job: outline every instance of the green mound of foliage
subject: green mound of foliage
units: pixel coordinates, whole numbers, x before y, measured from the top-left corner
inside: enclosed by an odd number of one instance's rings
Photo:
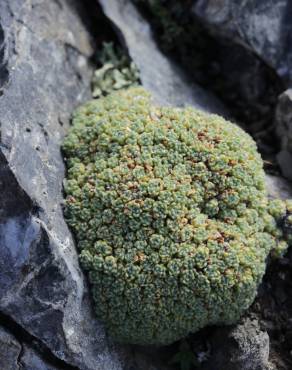
[[[75,112],[71,130],[63,145],[68,167],[68,175],[65,183],[67,219],[76,236],[82,265],[88,273],[97,316],[104,322],[111,335],[118,341],[142,344],[168,344],[211,324],[233,324],[253,301],[265,270],[266,258],[271,250],[279,254],[286,250],[288,236],[278,226],[280,222],[290,226],[292,202],[269,201],[266,193],[262,160],[251,137],[238,127],[218,116],[200,112],[191,108],[184,109],[152,106],[148,93],[138,87],[110,94],[106,97],[86,103]]]

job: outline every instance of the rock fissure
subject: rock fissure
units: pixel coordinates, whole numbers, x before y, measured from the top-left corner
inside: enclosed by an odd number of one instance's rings
[[[18,369],[21,369],[23,367],[22,364],[22,358],[24,354],[24,346],[22,342],[20,342],[20,350],[18,355],[16,361],[18,365]]]
[[[19,343],[21,347],[17,360],[20,369],[22,365],[22,359],[24,352],[24,345],[26,345],[33,348],[39,355],[41,357],[49,364],[61,370],[79,370],[79,368],[71,365],[57,357],[40,341],[34,336],[24,329],[24,327],[20,325],[14,320],[9,316],[0,311],[0,325],[13,335]]]

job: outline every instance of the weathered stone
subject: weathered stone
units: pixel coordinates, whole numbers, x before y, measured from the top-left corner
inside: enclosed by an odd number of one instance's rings
[[[5,42],[4,31],[0,23],[0,95],[1,95],[3,90],[3,86],[7,83],[8,79],[7,60],[7,49],[5,46]]]
[[[281,169],[283,174],[287,179],[292,180],[292,152],[291,152],[287,150],[281,150],[277,155],[277,160]]]
[[[33,336],[58,358],[81,369],[121,369],[122,365],[116,352],[107,341],[103,328],[97,321],[92,313],[84,277],[79,268],[77,255],[72,238],[62,215],[62,182],[64,175],[64,166],[60,146],[64,135],[69,126],[69,118],[74,107],[90,97],[90,82],[92,70],[88,61],[93,51],[90,33],[78,14],[85,10],[79,1],[2,0],[0,4],[0,77],[2,93],[0,100],[1,142],[0,153],[0,309]]]
[[[21,346],[14,336],[1,327],[0,329],[0,366],[1,370],[18,370],[20,369],[18,361],[21,351]]]
[[[288,83],[292,83],[292,51],[291,47],[292,39],[292,25],[291,21],[292,13],[292,3],[288,0],[249,0],[242,2],[235,2],[231,0],[198,0],[194,2],[193,11],[211,31],[213,34],[220,35],[255,53],[268,65],[273,68],[280,77]]]
[[[292,184],[288,181],[280,176],[266,175],[266,184],[268,193],[270,197],[277,199],[279,198],[284,200],[285,199],[292,199]]]
[[[268,362],[269,356],[269,338],[268,333],[260,329],[258,321],[247,318],[242,320],[242,323],[232,328],[221,328],[211,337],[212,353],[211,358],[203,367],[203,369],[208,370],[220,369],[229,370],[268,370],[272,368]]]
[[[275,122],[276,132],[279,138],[281,145],[281,149],[277,156],[277,159],[282,170],[284,176],[292,180],[292,89],[288,89],[279,96],[276,111],[275,118]]]
[[[118,30],[122,41],[128,50],[130,56],[139,69],[142,85],[151,92],[156,102],[160,104],[178,106],[183,106],[190,105],[206,111],[223,115],[228,116],[226,109],[223,106],[212,94],[207,92],[202,88],[189,80],[182,69],[172,61],[162,54],[155,42],[149,25],[137,10],[130,0],[99,0],[104,12]]]
[[[34,350],[26,346],[23,346],[21,358],[20,357],[19,362],[21,365],[20,369],[23,370],[57,370],[58,368],[53,365],[50,364],[46,361]]]

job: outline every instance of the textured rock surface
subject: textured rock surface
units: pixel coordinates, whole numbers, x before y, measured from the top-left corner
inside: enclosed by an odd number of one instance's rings
[[[266,184],[269,196],[275,198],[288,199],[292,199],[292,184],[288,181],[280,176],[266,175]]]
[[[212,338],[212,344],[213,352],[210,361],[204,365],[204,369],[209,370],[219,369],[230,370],[267,370],[271,368],[268,362],[269,356],[269,338],[268,333],[260,329],[259,324],[257,320],[251,320],[247,318],[242,321],[242,323],[233,328],[219,328]]]
[[[47,361],[28,344],[23,344],[22,338],[17,338],[11,333],[2,327],[0,327],[0,366],[1,370],[56,370],[60,367],[57,367],[53,364],[48,363]],[[18,337],[21,337],[17,331]],[[52,356],[49,360],[49,363],[52,359]]]
[[[18,370],[19,368],[19,362],[18,364],[19,357],[21,353],[21,346],[14,336],[9,333],[4,329],[0,327],[0,368],[3,370]]]
[[[19,357],[20,369],[23,370],[57,370],[58,368],[53,365],[49,364],[43,359],[40,356],[36,351],[26,346],[24,346],[22,350],[22,354],[20,358]]]
[[[283,173],[285,177],[292,180],[292,89],[288,89],[279,96],[275,117],[275,121],[276,131],[281,143],[281,151],[278,153],[277,158]]]
[[[83,276],[79,269],[77,257],[71,235],[64,221],[61,208],[64,167],[59,145],[68,126],[70,115],[75,106],[89,97],[91,72],[88,60],[92,53],[91,38],[86,26],[79,17],[78,1],[3,0],[0,4],[0,70],[2,93],[0,100],[1,133],[0,170],[1,187],[0,198],[0,311],[9,316],[59,358],[81,369],[120,369],[121,365],[115,350],[109,348],[103,329],[92,315]]]
[[[292,37],[292,25],[291,21],[292,11],[292,4],[290,0],[249,0],[241,2],[235,2],[231,0],[198,0],[194,2],[193,11],[214,33],[219,34],[241,45],[255,53],[270,66],[274,69],[279,76],[288,83],[292,81],[292,51],[291,47]]]
[[[126,46],[132,59],[139,68],[141,81],[144,87],[150,91],[155,99],[158,103],[176,106],[180,106],[191,105],[200,109],[214,113],[219,113],[226,116],[227,112],[222,105],[212,94],[208,93],[200,87],[189,81],[183,71],[177,65],[162,54],[155,42],[149,25],[141,16],[130,0],[98,0],[105,13],[119,31],[122,41]]]

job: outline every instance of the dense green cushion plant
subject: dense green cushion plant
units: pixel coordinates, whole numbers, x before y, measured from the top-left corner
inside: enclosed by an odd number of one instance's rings
[[[280,222],[289,223],[289,213],[292,209],[291,202],[269,201],[266,193],[262,160],[251,137],[238,127],[218,116],[206,114],[191,108],[153,107],[149,95],[141,88],[131,88],[85,104],[75,112],[72,127],[63,145],[68,171],[65,187],[66,195],[66,217],[76,236],[82,265],[88,273],[97,316],[104,322],[111,335],[118,341],[142,344],[169,344],[207,325],[235,322],[254,300],[258,286],[265,271],[266,259],[271,250],[279,254],[287,248],[287,236],[278,226]]]

